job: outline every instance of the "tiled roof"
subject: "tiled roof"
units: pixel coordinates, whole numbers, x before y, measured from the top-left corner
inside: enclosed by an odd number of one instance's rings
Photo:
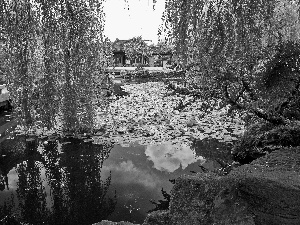
[[[123,51],[124,49],[124,44],[129,42],[131,40],[122,40],[116,39],[112,44],[113,51]]]

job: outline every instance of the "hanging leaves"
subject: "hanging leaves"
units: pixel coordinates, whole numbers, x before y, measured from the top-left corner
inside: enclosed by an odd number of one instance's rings
[[[104,69],[108,64],[111,53],[111,48],[103,36],[104,20],[103,1],[93,0],[60,1],[56,0],[48,1],[41,0],[27,1],[8,1],[4,0],[0,2],[1,20],[1,31],[4,36],[8,61],[7,66],[7,80],[16,110],[23,114],[22,117],[25,121],[25,126],[32,126],[34,121],[41,121],[42,126],[49,128],[59,125],[63,125],[63,129],[72,130],[82,127],[93,128],[94,112],[93,100],[95,96],[95,88],[98,78],[102,76]]]
[[[175,45],[178,62],[186,71],[186,81],[193,85],[197,84],[203,98],[217,97],[232,105],[234,109],[247,110],[264,119],[271,121],[279,121],[272,115],[268,115],[268,101],[259,94],[260,75],[256,72],[258,68],[272,58],[278,46],[288,42],[299,42],[300,33],[299,12],[299,2],[283,0],[268,0],[264,1],[258,0],[251,1],[247,0],[211,0],[205,1],[193,0],[189,1],[183,0],[168,0],[166,4],[166,9],[163,16],[163,24],[160,30],[162,36]]]

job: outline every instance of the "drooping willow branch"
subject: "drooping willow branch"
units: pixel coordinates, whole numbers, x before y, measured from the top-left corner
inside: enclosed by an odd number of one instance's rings
[[[271,123],[279,125],[281,124],[285,124],[287,122],[280,116],[273,116],[269,114],[271,113],[262,112],[260,109],[252,107],[247,104],[244,104],[238,103],[237,99],[233,100],[230,96],[228,89],[228,85],[224,83],[223,88],[223,92],[228,104],[230,104],[233,108],[231,109],[243,110],[248,111],[254,114],[259,118],[263,119]]]

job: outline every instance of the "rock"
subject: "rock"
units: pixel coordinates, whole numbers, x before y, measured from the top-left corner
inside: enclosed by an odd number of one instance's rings
[[[239,186],[238,189],[241,196],[248,204],[248,207],[255,216],[255,224],[259,225],[268,224],[281,225],[279,224],[292,225],[300,224],[300,172],[300,147],[294,148],[286,148],[275,151],[259,159],[254,161],[250,165],[245,165],[233,171],[230,176],[239,178],[238,181]]]
[[[213,173],[198,173],[194,175],[185,175],[178,178],[171,192],[171,199],[170,206],[168,211],[162,211],[149,214],[143,225],[162,224],[175,224],[236,225],[264,225],[268,224],[277,225],[300,225],[300,219],[300,147],[295,148],[284,148],[273,152],[247,165],[236,168],[227,176],[219,176]],[[162,223],[168,219],[169,223]]]
[[[170,207],[170,224],[215,224],[246,225],[254,224],[252,216],[248,210],[246,202],[239,198],[236,189],[237,184],[233,178],[224,177],[220,177],[213,173],[201,173],[193,176],[189,175],[183,176],[176,180],[176,183],[172,191],[172,195]]]

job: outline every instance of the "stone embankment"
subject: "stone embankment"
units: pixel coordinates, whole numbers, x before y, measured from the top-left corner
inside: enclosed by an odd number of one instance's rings
[[[148,215],[143,225],[191,224],[220,225],[265,225],[269,224],[276,225],[300,225],[300,147],[278,149],[277,150],[246,165],[241,166],[235,169],[227,176],[221,176],[211,173],[187,175],[177,178],[175,185],[171,193],[172,194],[169,210],[154,212]]]
[[[169,209],[165,211],[157,211],[150,213],[144,221],[143,225],[183,225],[187,224],[192,225],[251,225],[300,225],[300,147],[292,147],[290,148],[282,148],[257,159],[250,163],[236,168],[227,176],[219,176],[213,173],[198,173],[194,175],[184,175],[176,179],[176,182],[171,192],[171,200]],[[126,222],[113,223],[115,222],[102,221],[96,225],[133,225],[132,223]]]

